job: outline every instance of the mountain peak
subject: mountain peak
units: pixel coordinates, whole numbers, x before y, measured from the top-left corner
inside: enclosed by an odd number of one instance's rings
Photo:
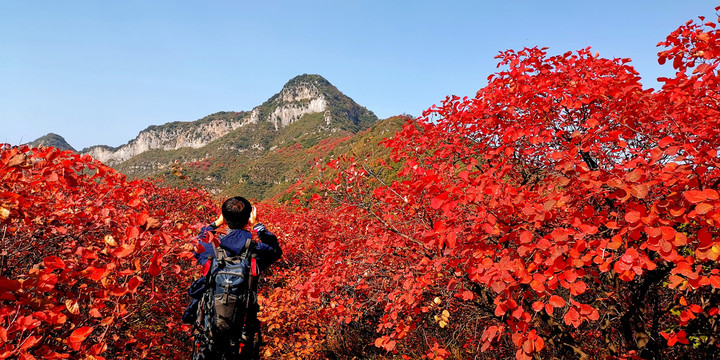
[[[287,82],[283,87],[279,94],[280,101],[285,102],[291,102],[315,99],[321,97],[325,97],[330,94],[324,94],[328,90],[339,92],[330,83],[320,75],[314,75],[304,74],[295,77]]]
[[[27,144],[30,146],[33,147],[43,146],[48,147],[52,147],[56,148],[60,150],[68,150],[77,151],[70,145],[69,145],[63,137],[57,134],[53,133],[49,133]]]
[[[378,120],[372,112],[361,106],[340,91],[322,76],[315,74],[303,74],[293,78],[284,85],[281,91],[253,110],[253,116],[254,122],[261,120],[267,121],[273,124],[276,130],[289,125],[299,120],[305,115],[315,113],[320,113],[324,114],[326,125],[336,127],[354,132],[367,127]]]
[[[293,86],[297,86],[301,84],[313,84],[325,86],[332,86],[329,81],[320,75],[316,74],[303,74],[295,77],[291,79],[285,84],[284,88]]]

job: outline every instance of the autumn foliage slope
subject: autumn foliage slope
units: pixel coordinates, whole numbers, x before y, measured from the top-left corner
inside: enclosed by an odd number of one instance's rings
[[[263,282],[261,298],[265,358],[423,358],[610,359],[715,358],[718,351],[720,289],[720,168],[720,101],[717,66],[720,61],[720,36],[715,23],[686,23],[660,44],[659,63],[670,62],[677,73],[657,90],[642,89],[639,75],[626,59],[604,59],[586,49],[554,56],[539,48],[500,53],[499,70],[473,98],[450,97],[382,143],[391,150],[390,160],[350,156],[317,160],[318,179],[331,179],[297,191],[297,199],[285,205],[261,204],[262,221],[280,236],[285,256]],[[215,209],[206,193],[167,189],[148,182],[131,182],[90,159],[50,150],[4,147],[0,163],[0,200],[4,249],[10,252],[1,282],[0,357],[80,358],[88,354],[111,358],[174,358],[187,349],[190,340],[178,321],[185,286],[194,275],[187,249],[198,223],[212,219]]]

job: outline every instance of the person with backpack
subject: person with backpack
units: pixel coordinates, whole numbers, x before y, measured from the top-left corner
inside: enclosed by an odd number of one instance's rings
[[[195,345],[193,351],[193,360],[212,360],[251,359],[255,350],[255,335],[259,333],[257,293],[258,275],[283,255],[277,237],[258,221],[256,210],[247,199],[237,196],[228,199],[223,203],[221,215],[212,223],[202,228],[198,237],[200,248],[195,257],[203,267],[203,275],[193,283],[188,291],[193,300],[183,315],[183,322],[194,324]],[[225,235],[217,231],[225,223],[229,229]],[[255,231],[260,242],[253,241],[252,234],[247,227]],[[213,245],[219,241],[219,246]]]

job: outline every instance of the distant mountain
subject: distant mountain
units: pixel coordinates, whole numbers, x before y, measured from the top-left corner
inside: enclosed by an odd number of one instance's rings
[[[71,145],[67,143],[65,139],[61,136],[57,134],[53,133],[49,133],[27,144],[32,147],[44,146],[47,147],[54,147],[61,150],[69,150],[76,151]]]
[[[240,194],[257,199],[273,198],[280,200],[287,198],[286,190],[301,183],[307,186],[311,182],[304,176],[310,172],[314,162],[343,155],[387,158],[387,151],[377,144],[382,139],[393,135],[409,117],[401,116],[380,121],[372,112],[356,103],[321,76],[304,74],[289,80],[278,93],[250,111],[230,112],[218,112],[194,121],[170,123],[148,127],[127,143],[118,147],[98,145],[83,149],[81,153],[88,154],[120,171],[131,178],[158,178],[173,186],[202,186],[219,197]],[[66,149],[73,149],[60,135],[48,134],[32,143]]]
[[[304,74],[292,79],[276,94],[250,112],[219,112],[195,121],[187,122],[173,122],[158,126],[151,126],[140,132],[138,136],[124,145],[114,148],[102,145],[89,147],[81,151],[111,166],[115,166],[143,153],[155,150],[169,151],[187,148],[199,149],[223,137],[240,128],[252,129],[269,127],[276,132],[267,136],[277,137],[288,127],[307,116],[318,114],[322,120],[314,130],[327,130],[356,132],[369,126],[378,120],[372,112],[354,102],[351,98],[347,97],[320,75],[312,75]],[[136,175],[132,167],[129,175]]]
[[[131,178],[163,178],[170,185],[202,186],[218,195],[244,194],[249,197],[260,199],[272,197],[284,191],[310,169],[310,162],[316,157],[323,157],[341,144],[348,144],[360,132],[378,123],[378,118],[370,111],[356,103],[321,76],[304,74],[296,77],[287,82],[279,92],[250,111],[230,112],[219,112],[195,121],[170,123],[150,127],[140,132],[136,138],[119,147],[93,146],[81,151],[117,169]]]

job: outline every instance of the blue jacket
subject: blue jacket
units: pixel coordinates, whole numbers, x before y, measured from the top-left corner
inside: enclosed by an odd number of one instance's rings
[[[282,256],[282,252],[277,237],[265,228],[264,224],[257,224],[252,228],[256,231],[261,242],[258,242],[254,251],[259,270],[263,271]],[[241,229],[230,229],[226,235],[220,238],[220,247],[226,250],[229,256],[240,254],[242,251],[247,239],[251,239],[252,235],[249,231]],[[200,253],[196,253],[195,257],[200,265],[205,265],[210,256],[214,256],[212,244],[204,241],[208,232],[214,232],[217,228],[213,223],[202,228],[198,238],[200,244],[204,247],[204,251]]]
[[[257,243],[254,250],[256,257],[257,266],[261,272],[263,271],[280,258],[282,253],[277,237],[269,231],[261,224],[256,224],[253,229],[257,232],[261,242]],[[226,235],[220,238],[220,247],[226,250],[227,255],[231,256],[239,254],[243,251],[245,244],[248,239],[252,239],[252,234],[248,231],[240,229],[231,229]],[[194,282],[188,290],[188,294],[192,298],[192,302],[189,304],[182,317],[182,321],[189,324],[195,322],[199,300],[207,285],[205,274],[204,274]],[[195,257],[199,264],[204,265],[207,271],[210,267],[208,261],[210,256],[214,256],[213,244],[205,241],[209,232],[214,233],[217,228],[213,223],[202,228],[198,238],[200,244],[205,248],[201,253],[195,253]]]

